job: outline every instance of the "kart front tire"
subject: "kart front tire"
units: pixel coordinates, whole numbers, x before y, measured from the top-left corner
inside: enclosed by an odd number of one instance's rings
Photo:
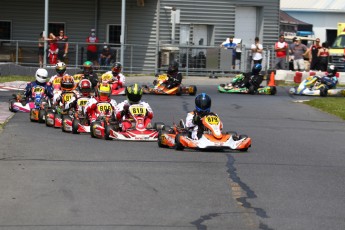
[[[160,130],[158,134],[158,140],[157,138],[158,147],[163,148],[167,148],[169,147],[163,144],[162,143],[162,135],[170,133],[168,131],[164,130]]]
[[[275,95],[277,92],[277,90],[275,86],[270,86],[270,95]]]
[[[176,93],[177,96],[181,96],[183,91],[182,87],[180,86],[179,86]]]
[[[197,91],[197,87],[194,85],[192,85],[189,87],[193,89],[190,91],[189,90],[189,95],[193,96],[196,95]]]
[[[73,119],[72,126],[72,133],[75,134],[79,134],[78,129],[78,128],[80,121],[77,119]]]
[[[179,151],[185,150],[184,149],[185,147],[181,144],[180,139],[183,135],[181,134],[177,134],[175,138],[175,149]]]
[[[328,91],[326,87],[322,86],[324,87],[320,87],[319,91],[320,89],[320,96],[322,97],[326,97],[328,95]]]
[[[45,122],[44,118],[45,120],[45,111],[40,109],[39,111],[38,118],[38,122],[40,123],[44,123]]]
[[[155,123],[154,124],[153,129],[157,130],[158,131],[163,129],[165,125],[164,124],[163,122],[157,122]]]
[[[110,125],[106,125],[105,127],[105,131],[104,136],[105,140],[112,140],[112,138],[110,138],[110,134],[111,126]]]
[[[249,94],[254,95],[256,92],[255,86],[253,85],[251,85],[248,90]]]
[[[66,122],[64,121],[68,120],[72,120],[71,119],[69,116],[64,115],[63,114],[62,119],[61,123],[62,122],[61,128],[62,126],[62,131],[65,132],[67,132],[66,127]]]
[[[46,126],[50,127],[54,126],[55,121],[55,117],[54,115],[53,124],[48,124],[48,118],[51,114],[55,114],[51,111],[47,111],[45,115],[45,120]]]
[[[32,117],[33,109],[30,109],[29,115],[30,119],[31,122],[35,122],[34,118],[33,120]]]
[[[244,138],[248,138],[248,136],[246,135],[240,135],[239,138],[239,140]],[[244,149],[239,149],[239,151],[244,152],[248,151],[248,148],[242,148]]]
[[[95,136],[95,131],[94,127],[102,124],[100,123],[102,122],[95,121],[97,122],[92,122],[90,126],[90,134],[92,138],[97,138],[96,134]]]
[[[14,101],[10,101],[9,104],[9,111],[14,112],[18,112],[13,109]]]

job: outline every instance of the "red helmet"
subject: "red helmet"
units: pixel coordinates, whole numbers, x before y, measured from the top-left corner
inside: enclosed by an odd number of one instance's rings
[[[90,96],[90,92],[92,91],[92,88],[90,80],[86,79],[82,79],[79,83],[79,91],[81,92],[83,96]]]

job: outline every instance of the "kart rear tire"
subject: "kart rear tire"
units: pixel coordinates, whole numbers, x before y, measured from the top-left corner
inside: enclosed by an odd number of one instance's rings
[[[240,134],[239,139],[248,138],[248,136],[246,135],[241,135]],[[248,148],[242,148],[244,149],[239,149],[239,151],[244,152],[248,151]]]
[[[226,134],[228,134],[232,135],[234,141],[237,141],[239,138],[237,132],[233,131],[226,131]]]
[[[255,86],[254,85],[250,85],[249,90],[248,88],[248,93],[252,95],[254,95],[256,93]]]
[[[175,138],[175,149],[179,151],[180,151],[184,150],[185,146],[182,145],[180,141],[180,138],[185,135],[181,134],[177,134]]]
[[[9,104],[9,111],[14,112],[18,112],[13,109],[13,107],[14,101],[10,101]]]
[[[163,122],[157,122],[155,123],[154,124],[153,129],[157,130],[158,131],[163,129],[165,125],[164,124]]]
[[[328,91],[326,87],[322,86],[323,87],[320,87],[319,91],[320,89],[320,96],[322,97],[326,97],[328,95]]]
[[[95,121],[96,122],[92,122],[90,126],[90,134],[92,138],[97,138],[97,137],[94,132],[94,126],[97,125],[101,125],[101,122]]]
[[[193,96],[196,95],[197,91],[197,87],[195,85],[191,85],[190,88],[192,88],[192,92],[189,92],[189,95]]]
[[[45,119],[45,111],[40,109],[39,111],[38,118],[38,123],[44,123],[45,122],[44,117]]]
[[[110,138],[110,134],[111,126],[110,125],[106,125],[105,128],[104,139],[107,140],[112,140],[112,138]]]
[[[277,90],[275,86],[270,86],[270,95],[275,95],[277,92]]]
[[[72,124],[72,133],[75,134],[79,134],[78,129],[78,128],[80,121],[77,119],[73,119]]]
[[[162,137],[160,137],[164,134],[168,134],[169,132],[165,130],[160,130],[158,134],[158,140],[157,138],[158,147],[163,148],[167,148],[169,147],[163,144],[162,143]]]
[[[183,92],[183,90],[181,86],[179,86],[176,93],[177,96],[181,96]]]

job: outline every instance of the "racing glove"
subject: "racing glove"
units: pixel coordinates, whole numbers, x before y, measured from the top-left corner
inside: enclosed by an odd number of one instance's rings
[[[129,104],[125,104],[123,107],[123,110],[121,112],[121,117],[122,117],[129,114]]]
[[[193,118],[193,122],[192,120],[193,124],[198,125],[202,124],[201,123],[201,117],[199,115],[195,114]]]

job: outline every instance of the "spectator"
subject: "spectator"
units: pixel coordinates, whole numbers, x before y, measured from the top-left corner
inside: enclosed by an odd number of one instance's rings
[[[44,32],[41,32],[38,40],[38,51],[39,63],[39,67],[42,68],[43,68],[43,64],[44,50],[44,45],[45,39],[43,33]]]
[[[49,63],[53,65],[57,64],[57,60],[58,48],[57,40],[54,34],[52,33],[51,32],[48,39],[47,39],[49,42],[49,48],[48,53]]]
[[[316,40],[316,44],[312,45],[309,49],[308,52],[310,64],[310,70],[320,70],[319,61],[318,53],[320,48],[321,48],[320,44],[320,40],[318,37]]]
[[[109,46],[105,45],[103,48],[101,54],[100,52],[99,61],[100,66],[108,66],[110,65],[111,57],[112,59],[112,54],[110,50]]]
[[[275,43],[275,47],[274,49],[276,53],[275,65],[275,69],[280,69],[285,70],[286,68],[286,59],[288,48],[288,43],[286,42],[285,41],[284,35],[280,35],[279,37],[279,41]]]
[[[325,41],[323,44],[322,42],[322,46],[318,51],[317,56],[319,59],[319,70],[323,71],[327,71],[328,61],[329,54],[328,45]]]
[[[258,63],[259,64],[263,63],[262,62],[262,58],[263,58],[262,54],[263,48],[262,44],[259,43],[259,38],[257,37],[255,37],[255,43],[251,45],[252,55],[252,57],[254,65]]]
[[[96,44],[93,43],[99,43],[98,37],[97,39],[95,29],[91,29],[91,34],[86,40],[87,44],[87,61],[91,61],[95,66],[99,64],[97,62],[98,58],[98,54],[97,56],[98,50],[98,48]]]
[[[236,54],[236,43],[233,42],[233,36],[231,36],[225,40],[220,46],[221,47],[223,47],[227,49],[231,49],[232,51],[232,66],[233,70],[235,68]]]
[[[294,57],[293,66],[295,71],[304,71],[305,69],[304,58],[303,56],[307,54],[308,50],[307,46],[301,43],[301,39],[300,38],[296,38],[296,40],[290,47],[290,51],[289,51]]]
[[[64,30],[60,29],[59,34],[60,35],[56,37],[58,46],[58,59],[59,61],[67,63],[65,59],[67,59],[69,45],[68,42],[68,37],[64,35]]]

